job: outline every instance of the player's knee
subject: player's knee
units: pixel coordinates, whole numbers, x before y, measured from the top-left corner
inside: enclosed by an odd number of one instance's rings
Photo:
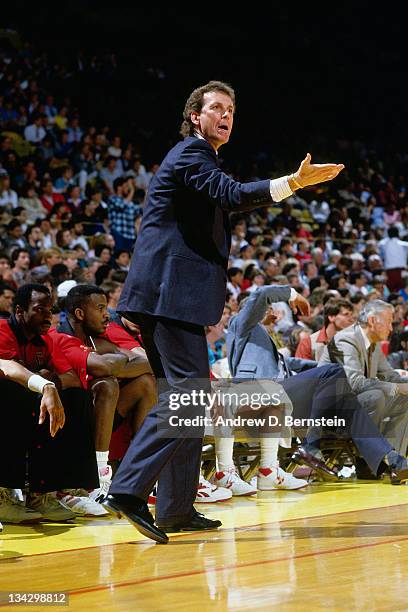
[[[94,381],[92,387],[93,394],[97,397],[102,396],[111,397],[113,398],[119,396],[119,383],[116,377],[112,376],[107,377],[99,378]]]

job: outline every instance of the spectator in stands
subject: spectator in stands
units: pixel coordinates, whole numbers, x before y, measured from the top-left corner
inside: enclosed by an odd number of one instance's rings
[[[10,177],[8,173],[4,170],[0,170],[0,207],[5,208],[10,211],[18,206],[18,196],[16,192],[10,186]]]
[[[267,257],[262,267],[266,275],[266,284],[270,284],[271,282],[275,277],[275,276],[279,274],[280,268],[277,259],[273,257]]]
[[[80,142],[82,138],[83,132],[79,124],[79,118],[75,116],[74,116],[69,123],[68,132],[68,137],[67,139],[70,144],[74,143],[78,143]]]
[[[35,223],[39,219],[44,219],[47,215],[47,210],[42,203],[37,194],[36,190],[35,185],[29,183],[24,185],[23,184],[21,191],[22,195],[19,199],[19,206],[23,207],[27,212],[27,221],[30,223]]]
[[[82,204],[83,200],[82,200],[80,187],[76,185],[69,185],[66,192],[67,202],[71,209],[73,214],[77,214],[80,209],[82,208]]]
[[[55,181],[54,185],[55,191],[61,194],[65,194],[70,186],[75,184],[73,177],[73,168],[69,165],[67,165],[62,168],[61,176]]]
[[[59,130],[66,130],[68,122],[68,109],[66,106],[62,106],[64,107],[61,107],[57,115],[55,116],[54,121],[55,124]]]
[[[108,311],[110,315],[116,312],[116,308],[120,297],[123,284],[110,280],[105,282],[101,284],[100,288],[104,291],[107,299],[107,305]]]
[[[51,225],[50,219],[48,218],[41,220],[40,225],[41,233],[42,231],[44,249],[47,249],[55,247],[55,237],[56,231]]]
[[[404,330],[398,334],[398,343],[387,356],[387,360],[390,365],[393,369],[400,370],[408,370],[408,330],[406,331]]]
[[[309,207],[309,211],[313,219],[320,224],[323,224],[327,222],[330,212],[330,207],[324,196],[326,195],[322,192],[317,194],[317,198],[311,201]]]
[[[402,272],[407,266],[408,242],[400,240],[399,235],[399,231],[397,227],[390,227],[388,231],[388,237],[380,241],[379,244],[384,262],[384,267],[386,271],[387,279],[387,285],[391,292],[400,291],[403,287],[402,276]]]
[[[364,295],[364,296],[368,295],[369,291],[367,287],[367,279],[366,274],[363,270],[359,272],[351,272],[349,279],[349,284],[348,288],[351,296],[357,294],[355,293],[360,293]]]
[[[103,168],[100,173],[100,177],[103,183],[106,190],[110,195],[116,193],[114,186],[115,180],[121,177],[121,172],[117,165],[117,161],[115,157],[111,156],[106,159],[106,160]]]
[[[61,251],[65,249],[69,249],[73,239],[73,237],[71,233],[71,230],[67,228],[57,231],[56,238],[56,244],[57,246]]]
[[[227,285],[227,290],[231,292],[232,296],[236,297],[240,294],[241,290],[241,286],[243,279],[243,273],[241,268],[233,266],[227,270],[227,276],[228,280]]]
[[[117,135],[113,137],[112,142],[108,149],[108,154],[112,157],[116,158],[117,159],[121,158],[122,155],[121,140],[120,136]]]
[[[50,273],[54,265],[62,263],[62,259],[61,250],[55,246],[50,248],[46,249],[42,252],[42,264],[33,268],[33,271],[37,276]]]
[[[318,269],[316,265],[313,261],[305,261],[303,265],[301,276],[302,283],[306,285],[306,286],[310,288],[310,281],[318,276]]]
[[[126,177],[134,178],[134,183],[135,189],[142,190],[145,196],[148,186],[148,180],[146,170],[143,164],[142,166],[140,157],[136,156],[133,161],[131,169],[126,173]]]
[[[68,269],[71,276],[75,269],[77,269],[78,265],[78,254],[73,250],[64,250],[62,253],[62,261]]]
[[[85,228],[86,226],[82,216],[77,217],[73,217],[70,228],[71,230],[72,240],[70,244],[70,248],[73,249],[78,245],[80,245],[86,254],[89,250],[89,246],[88,242],[85,237]]]
[[[33,114],[32,119],[32,123],[24,129],[24,138],[31,143],[35,144],[39,144],[44,139],[46,135],[46,131],[43,126],[43,117],[39,114]]]
[[[131,257],[130,251],[126,250],[123,249],[118,251],[115,254],[115,268],[119,270],[122,270],[127,272],[129,269]]]
[[[247,291],[250,292],[256,291],[258,288],[265,285],[265,274],[258,268],[254,267],[252,271],[249,276],[249,280],[251,281],[251,285],[248,287]]]
[[[71,278],[71,274],[68,268],[65,264],[61,263],[56,263],[51,269],[50,273],[53,283],[57,287],[61,283],[70,279]],[[38,278],[38,276],[35,277]]]
[[[94,250],[95,256],[99,258],[103,264],[107,265],[111,264],[112,260],[112,252],[110,248],[106,245],[104,244],[99,244],[97,245],[96,245]]]
[[[13,282],[13,280],[11,270],[10,260],[8,256],[4,253],[0,253],[0,279],[6,282]]]
[[[98,233],[104,232],[104,228],[101,219],[101,210],[99,202],[94,199],[89,200],[85,200],[83,203],[83,211],[79,218],[83,224],[83,234],[86,236],[92,236]]]
[[[0,319],[8,319],[12,311],[12,307],[13,301],[15,295],[15,291],[13,287],[9,285],[2,280],[0,280]]]
[[[43,236],[40,227],[37,225],[31,225],[27,230],[25,236],[27,243],[27,249],[29,253],[31,261],[34,261],[37,254],[40,250],[44,248],[43,240]]]
[[[27,282],[30,265],[30,255],[28,249],[24,248],[15,248],[12,253],[12,268],[11,272],[14,283],[16,287],[19,287]]]
[[[319,361],[325,347],[335,334],[339,331],[353,324],[354,318],[353,305],[349,301],[342,299],[337,299],[331,298],[324,306],[324,327],[312,334],[307,336],[300,341],[296,350],[295,357],[302,359],[307,359]]]
[[[136,219],[140,214],[140,206],[133,202],[134,189],[132,183],[128,179],[122,178],[117,178],[114,182],[114,194],[108,199],[108,212],[111,231],[114,237],[117,250],[124,249],[130,251],[132,250],[136,237],[135,228],[135,223]]]
[[[44,208],[50,213],[54,207],[56,203],[65,201],[63,195],[53,191],[53,184],[51,179],[43,179],[41,183],[41,193],[40,200]]]
[[[54,96],[52,95],[47,95],[45,100],[45,104],[44,111],[50,123],[54,123],[54,121],[58,114],[58,112],[57,108],[54,103]]]

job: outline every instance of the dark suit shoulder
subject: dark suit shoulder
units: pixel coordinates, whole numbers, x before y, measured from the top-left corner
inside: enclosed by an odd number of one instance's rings
[[[182,146],[181,150],[186,151],[197,151],[209,153],[217,160],[217,156],[216,153],[212,146],[204,139],[196,137],[186,137],[182,143],[181,142]]]

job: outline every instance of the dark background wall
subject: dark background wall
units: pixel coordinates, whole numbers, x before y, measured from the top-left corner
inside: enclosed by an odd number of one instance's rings
[[[213,78],[229,81],[237,92],[236,129],[225,156],[249,158],[265,150],[273,165],[278,158],[284,162],[299,158],[307,150],[317,151],[322,157],[339,139],[360,140],[377,149],[406,150],[407,124],[406,79],[407,44],[402,17],[396,5],[375,7],[372,3],[343,2],[339,6],[274,2],[266,11],[257,3],[248,3],[243,10],[237,10],[234,4],[202,3],[196,8],[169,5],[162,9],[152,3],[126,5],[122,2],[105,3],[88,1],[55,5],[55,10],[19,2],[3,15],[2,23],[18,30],[23,36],[48,52],[49,56],[72,64],[75,74],[79,52],[86,60],[97,50],[103,54],[116,53],[118,66],[112,79],[83,73],[69,83],[58,84],[63,95],[68,84],[70,93],[81,106],[81,116],[86,121],[109,124],[139,140],[146,156],[159,158],[176,137],[184,101],[191,89]]]

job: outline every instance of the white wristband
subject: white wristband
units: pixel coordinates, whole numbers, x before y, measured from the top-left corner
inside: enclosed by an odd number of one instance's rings
[[[293,288],[291,288],[290,291],[290,295],[289,302],[290,302],[296,299],[298,294],[296,290]]]
[[[293,193],[289,186],[288,180],[288,176],[284,176],[279,178],[270,180],[270,191],[272,199],[276,202],[279,202],[284,199],[292,195]]]
[[[28,389],[29,389],[34,392],[41,393],[42,395],[43,391],[43,390],[46,385],[51,385],[55,387],[54,383],[48,380],[37,374],[33,374],[28,380]]]

